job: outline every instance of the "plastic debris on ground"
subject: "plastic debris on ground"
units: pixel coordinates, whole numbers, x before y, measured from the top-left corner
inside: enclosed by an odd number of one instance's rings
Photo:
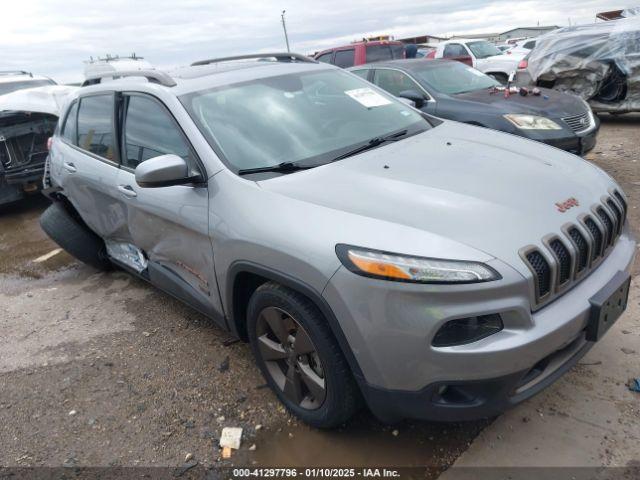
[[[575,94],[588,101],[594,111],[620,113],[632,111],[640,111],[640,16],[632,16],[617,20],[560,28],[537,38],[536,47],[529,53],[527,70],[535,85]]]
[[[633,391],[634,392],[640,393],[640,378],[633,378],[629,380],[628,385],[629,390]]]
[[[226,447],[236,450],[240,448],[241,440],[243,429],[239,427],[226,427],[222,429],[219,445],[224,449]]]

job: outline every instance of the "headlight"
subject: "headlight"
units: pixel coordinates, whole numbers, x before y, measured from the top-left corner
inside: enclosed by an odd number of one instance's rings
[[[471,261],[451,260],[410,256],[355,247],[347,245],[336,245],[336,252],[343,265],[352,272],[364,276],[395,281],[419,283],[473,283],[497,280],[502,277],[494,269],[485,264]]]
[[[560,130],[561,128],[557,123],[545,117],[525,114],[507,114],[503,116],[505,118],[517,127],[524,130]]]

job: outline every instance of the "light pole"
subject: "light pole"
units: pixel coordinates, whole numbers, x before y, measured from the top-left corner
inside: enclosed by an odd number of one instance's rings
[[[283,10],[281,16],[283,29],[286,43],[287,48],[287,52],[290,52],[290,50],[287,32],[286,28],[285,15],[286,10]]]

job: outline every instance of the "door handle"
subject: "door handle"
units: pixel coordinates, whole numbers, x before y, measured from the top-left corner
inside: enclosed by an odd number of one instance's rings
[[[77,169],[73,163],[69,162],[65,162],[64,161],[63,166],[69,173],[74,173],[78,170]]]
[[[131,198],[137,197],[137,194],[130,185],[120,185],[117,187],[119,192],[123,194],[125,196]]]

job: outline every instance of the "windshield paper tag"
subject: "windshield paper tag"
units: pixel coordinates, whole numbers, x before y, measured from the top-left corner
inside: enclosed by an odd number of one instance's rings
[[[360,88],[357,89],[345,91],[345,95],[346,94],[367,108],[382,106],[391,104],[392,102],[387,99],[383,96],[373,90],[369,88]]]

